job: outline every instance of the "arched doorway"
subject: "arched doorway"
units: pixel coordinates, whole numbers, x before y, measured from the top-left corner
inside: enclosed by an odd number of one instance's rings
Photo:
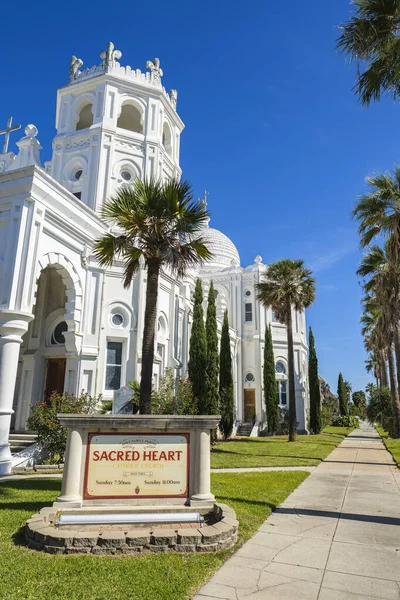
[[[75,295],[76,287],[66,268],[58,263],[48,262],[43,264],[37,282],[35,301],[33,308],[34,319],[30,324],[27,332],[23,338],[20,355],[19,372],[17,380],[17,388],[14,425],[15,429],[24,429],[30,412],[30,405],[40,401],[46,401],[53,391],[61,393],[65,391],[75,392],[77,363],[77,355],[75,347],[75,329],[76,323],[74,319]]]

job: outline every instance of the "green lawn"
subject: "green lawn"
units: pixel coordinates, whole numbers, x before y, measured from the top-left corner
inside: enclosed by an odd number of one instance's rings
[[[182,555],[173,553],[161,555],[149,554],[137,557],[123,556],[107,557],[95,556],[54,556],[28,549],[25,545],[23,531],[25,521],[42,507],[51,504],[60,492],[61,480],[57,479],[29,479],[0,483],[0,600],[83,600],[183,600],[191,597],[194,592],[222,563],[233,551],[229,550],[213,554],[194,554]],[[309,474],[301,472],[274,472],[276,473],[212,474],[212,489],[219,500],[228,504],[234,508],[240,523],[238,545],[248,539],[277,505],[283,501]]]
[[[375,428],[381,436],[385,445],[387,449],[392,455],[396,463],[400,468],[400,439],[392,439],[386,431],[380,427]]]
[[[211,454],[211,468],[220,468],[260,467],[303,466],[316,466],[354,429],[350,428],[326,427],[320,435],[299,435],[297,443],[289,443],[286,436],[279,436],[259,438],[238,438],[215,444]]]

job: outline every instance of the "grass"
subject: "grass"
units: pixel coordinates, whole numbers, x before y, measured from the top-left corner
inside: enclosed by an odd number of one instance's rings
[[[232,549],[214,554],[194,554],[182,555],[173,553],[161,555],[147,554],[139,557],[121,556],[110,557],[78,556],[54,556],[28,549],[25,545],[23,530],[26,519],[46,505],[51,505],[60,491],[61,481],[57,479],[29,479],[0,483],[0,600],[7,600],[110,600],[184,600],[191,597],[196,591],[233,551]],[[302,472],[276,472],[272,473],[212,474],[212,489],[218,499],[234,508],[240,523],[238,545],[252,536],[271,511],[289,495],[309,474]]]
[[[400,439],[393,439],[389,436],[388,432],[381,427],[376,427],[379,434],[380,434],[387,449],[392,455],[399,468],[400,466]]]
[[[354,428],[326,427],[320,435],[299,435],[297,443],[289,443],[286,436],[279,436],[260,438],[238,438],[215,444],[211,454],[211,468],[270,467],[295,466],[317,466]]]

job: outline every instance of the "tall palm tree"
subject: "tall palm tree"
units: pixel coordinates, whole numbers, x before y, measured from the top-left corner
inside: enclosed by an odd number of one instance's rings
[[[400,288],[398,262],[393,260],[393,238],[389,238],[383,248],[377,245],[372,246],[369,252],[363,258],[357,274],[365,278],[364,286],[367,296],[364,300],[366,311],[375,322],[375,326],[371,331],[371,342],[378,344],[383,339],[386,343],[386,355],[388,360],[390,385],[391,391],[394,421],[394,429],[396,437],[400,437],[400,403],[399,399],[400,379],[400,361],[399,324],[399,294]],[[396,379],[396,371],[393,358],[393,343],[394,343],[397,371],[397,382]]]
[[[306,269],[302,260],[296,260],[284,259],[270,264],[267,268],[265,274],[265,280],[257,285],[257,297],[264,306],[271,306],[279,320],[286,325],[287,333],[288,357],[289,410],[289,441],[297,441],[296,421],[295,384],[292,315],[292,309],[299,311],[309,307],[315,301],[315,281],[310,270]]]
[[[147,282],[142,351],[142,366],[140,390],[140,413],[151,414],[151,401],[155,328],[157,312],[158,284],[161,268],[168,268],[178,277],[182,276],[188,267],[200,264],[212,257],[200,233],[207,222],[209,215],[204,205],[194,200],[189,182],[174,180],[165,182],[137,179],[132,186],[121,188],[111,200],[105,203],[102,209],[102,218],[114,229],[95,242],[94,253],[101,266],[108,267],[118,258],[123,261],[125,269],[123,279],[124,287],[129,288],[142,260],[147,268]]]
[[[368,357],[364,362],[365,362],[365,368],[368,374],[369,373],[373,373],[375,379],[376,385],[378,388],[380,386],[379,367],[379,365],[374,351],[370,351],[372,352],[369,352]]]
[[[386,93],[396,99],[400,97],[400,0],[354,0],[355,12],[347,22],[340,26],[342,33],[337,40],[337,46],[340,52],[348,56],[351,62],[355,60],[366,66],[363,72],[359,71],[355,86],[356,92],[363,105],[369,105],[372,100],[379,100],[382,94]]]
[[[387,239],[392,238],[392,246],[390,251],[393,252],[393,260],[399,261],[400,257],[400,165],[396,165],[392,174],[388,172],[371,176],[367,178],[367,184],[370,189],[369,193],[360,197],[352,213],[359,223],[358,229],[360,237],[360,244],[363,249],[382,235]]]

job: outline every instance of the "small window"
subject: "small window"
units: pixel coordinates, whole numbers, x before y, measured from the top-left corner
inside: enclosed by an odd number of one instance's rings
[[[283,406],[287,406],[287,385],[286,381],[278,381],[277,384],[278,404]]]
[[[113,342],[109,341],[107,344],[106,373],[106,384],[105,386],[106,390],[118,390],[121,386],[122,355],[122,342]]]
[[[281,362],[280,361],[276,363],[276,373],[282,374],[286,374],[286,369],[285,365]]]
[[[118,313],[114,313],[112,316],[112,324],[117,327],[119,327],[123,325],[124,321],[124,319],[122,315]]]
[[[166,335],[166,324],[164,319],[161,315],[158,320],[157,330],[161,337]]]
[[[246,382],[253,382],[255,381],[255,377],[254,377],[253,373],[250,372],[246,374],[245,378]]]
[[[65,344],[65,339],[64,334],[68,329],[67,322],[63,321],[56,326],[52,334],[51,339],[51,345],[61,345]]]
[[[124,181],[128,182],[132,180],[132,174],[128,171],[127,170],[123,170],[121,173],[121,177]]]
[[[249,290],[248,289],[245,293],[246,297],[250,297],[251,295],[251,291]]]
[[[245,303],[245,322],[252,322],[253,318],[252,311],[252,303]]]
[[[172,137],[170,128],[167,122],[164,122],[163,128],[162,139],[162,143],[168,155],[171,156],[172,154]]]
[[[89,127],[93,124],[92,104],[88,104],[82,108],[79,115],[79,119],[76,126],[76,131],[88,128]]]
[[[76,171],[74,176],[76,180],[78,180],[82,177],[83,171],[84,170],[80,169]]]

